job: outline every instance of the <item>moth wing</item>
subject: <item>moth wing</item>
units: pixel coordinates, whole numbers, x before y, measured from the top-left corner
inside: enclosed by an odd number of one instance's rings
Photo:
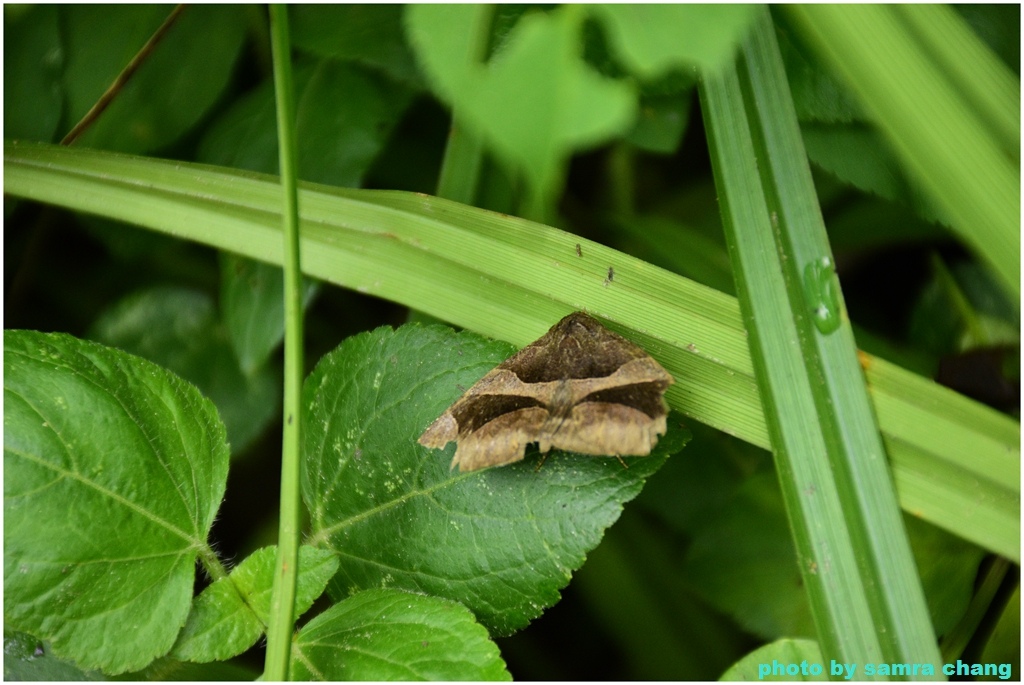
[[[667,431],[667,423],[665,415],[653,418],[642,411],[619,403],[593,402],[582,402],[573,408],[570,418],[551,437],[551,443],[556,449],[597,456],[647,456],[657,442],[659,436]]]
[[[540,440],[548,413],[543,407],[528,407],[500,415],[473,431],[459,435],[456,452],[451,464],[453,470],[457,464],[461,473],[512,463],[524,459],[526,445]]]
[[[458,426],[456,421],[450,410],[445,412],[434,421],[428,427],[418,439],[419,444],[429,448],[444,448],[448,443],[457,439],[458,435]]]

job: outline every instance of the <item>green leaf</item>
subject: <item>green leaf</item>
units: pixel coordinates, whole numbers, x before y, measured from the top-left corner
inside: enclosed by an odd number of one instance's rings
[[[940,206],[936,205],[912,178],[907,177],[895,156],[891,153],[883,138],[873,128],[860,124],[804,124],[801,130],[808,157],[817,165],[844,181],[864,191],[873,193],[884,198],[900,202],[912,208],[923,218],[933,222],[950,223]],[[933,238],[946,238],[946,232],[936,227]]]
[[[195,599],[190,613],[171,655],[180,660],[202,662],[227,659],[243,652],[254,644],[264,632],[269,613],[272,586],[275,569],[276,547],[264,547],[253,553],[232,570],[229,576],[217,580],[209,586]],[[330,551],[304,546],[300,548],[300,559],[295,610],[295,617],[301,616],[323,592],[328,582],[338,568],[337,558]]]
[[[5,331],[4,538],[4,625],[49,640],[58,656],[73,659],[79,666],[118,673],[142,667],[169,650],[185,620],[191,599],[197,553],[210,553],[206,540],[225,489],[228,461],[224,429],[213,406],[194,387],[149,361],[62,334]]]
[[[406,44],[402,23],[402,5],[378,4],[325,5],[293,5],[289,7],[291,35],[295,47],[326,57],[354,61],[383,70],[396,79],[415,85],[421,80],[411,51]]]
[[[4,655],[3,664],[5,681],[89,681],[102,680],[103,676],[97,671],[84,671],[71,662],[59,658],[53,655],[49,645],[26,633],[4,631]]]
[[[904,519],[924,591],[936,636],[946,636],[957,621],[962,619],[973,594],[980,565],[985,555],[981,549],[917,518],[907,515]]]
[[[56,6],[38,5],[18,10],[4,7],[4,137],[50,142],[54,139],[64,103],[64,94],[61,85],[61,71],[63,56],[59,24],[59,11]]]
[[[689,91],[678,94],[642,97],[635,126],[628,136],[630,142],[643,150],[666,155],[674,153],[678,148],[689,121],[692,95]]]
[[[883,6],[878,5],[791,6],[786,10],[807,44],[812,46],[849,87],[872,120],[884,134],[903,165],[950,220],[952,229],[996,271],[1015,302],[1020,301],[1020,79],[992,54],[949,7],[937,5]]]
[[[829,71],[817,56],[802,49],[791,37],[788,27],[783,23],[784,30],[777,30],[780,53],[783,60],[795,110],[801,122],[839,123],[866,122],[866,116],[858,105],[855,98]]]
[[[214,305],[210,297],[200,292],[180,288],[156,287],[129,295],[102,314],[94,323],[89,337],[155,362],[195,384],[215,403],[226,427],[233,454],[238,455],[255,439],[271,420],[278,405],[278,382],[268,368],[251,375],[244,375],[232,350],[223,325],[217,320]]]
[[[638,494],[645,478],[658,469],[668,454],[680,450],[682,439],[674,424],[650,457],[631,459],[626,470],[614,459],[551,454],[538,473],[534,457],[510,466],[465,474],[453,474],[449,468],[455,445],[441,452],[420,447],[416,441],[423,430],[469,387],[514,350],[510,345],[439,327],[412,324],[395,331],[385,328],[350,338],[323,359],[305,383],[304,406],[308,409],[303,494],[311,515],[310,544],[329,547],[341,556],[341,568],[329,591],[336,597],[374,587],[396,587],[461,601],[496,636],[517,631],[559,599],[559,592],[621,511],[622,504]]]
[[[817,641],[802,639],[782,639],[757,649],[740,660],[721,676],[721,681],[829,681],[828,673],[823,664],[824,660]],[[816,675],[812,675],[812,669],[815,665],[822,670]],[[846,674],[835,674],[840,677]]]
[[[327,59],[296,69],[296,120],[300,176],[305,180],[354,187],[361,185],[364,175],[381,150],[412,99],[412,91],[395,85],[379,75],[358,66]],[[202,161],[269,173],[278,173],[276,126],[273,83],[268,80],[223,115],[204,137],[199,156]]]
[[[711,520],[700,528],[687,555],[684,571],[690,585],[708,602],[732,616],[747,630],[769,639],[784,636],[814,636],[815,632],[780,491],[774,469],[763,469],[760,473],[746,480],[730,502],[717,511]]]
[[[739,42],[744,36],[755,16],[752,5],[650,4],[594,4],[587,8],[601,19],[608,31],[610,42],[616,53],[633,72],[645,79],[655,78],[674,68],[688,66],[713,71],[719,69],[732,60]]]
[[[222,94],[242,46],[245,24],[239,6],[196,5],[188,7],[101,116],[78,142],[85,146],[136,152],[153,150],[170,144],[194,126]],[[95,103],[168,15],[170,8],[166,5],[75,5],[63,7],[66,62],[64,77],[68,108],[68,128],[76,123]]]
[[[225,324],[242,371],[248,376],[255,374],[266,362],[284,336],[284,289],[283,272],[280,267],[252,260],[229,253],[221,253],[221,306]],[[319,289],[316,280],[304,279],[304,304],[308,305]]]
[[[451,601],[394,590],[369,590],[357,594],[334,606],[312,620],[300,630],[294,642],[290,678],[294,680],[363,681],[439,680],[511,680],[497,647],[465,607]]]
[[[525,173],[537,198],[554,198],[562,186],[565,162],[573,151],[595,145],[628,129],[635,115],[635,94],[631,85],[604,77],[589,67],[580,56],[579,9],[567,6],[548,14],[537,12],[522,17],[506,45],[486,67],[472,62],[472,49],[452,37],[456,26],[472,30],[476,9],[470,6],[411,5],[406,11],[411,40],[424,68],[442,95],[447,98],[468,124],[481,133],[506,164]]]
[[[1020,661],[1021,630],[1020,593],[1020,588],[1018,584],[1013,592],[988,641],[985,646],[980,659],[981,663],[991,663],[998,664],[1001,671],[1000,675],[1006,674],[1002,679],[1009,679],[1014,665],[1019,665]]]
[[[589,554],[586,563],[573,579],[572,591],[576,598],[586,597],[586,613],[620,646],[622,657],[628,659],[629,669],[625,674],[629,680],[707,680],[715,678],[741,655],[749,638],[730,618],[693,593],[693,588],[680,573],[680,557],[686,541],[645,516],[638,506],[631,506],[616,525],[609,530],[601,544]],[[641,496],[645,495],[650,485],[664,481],[667,469],[684,462],[703,461],[707,456],[701,451],[691,449],[684,455],[670,460]],[[523,632],[523,638],[529,638],[532,629]]]
[[[204,664],[178,661],[169,657],[162,657],[140,671],[117,676],[110,680],[133,682],[141,681],[158,682],[176,681],[187,682],[232,681],[236,682],[245,681],[250,682],[256,680],[260,674],[247,665],[236,662],[219,662]]]

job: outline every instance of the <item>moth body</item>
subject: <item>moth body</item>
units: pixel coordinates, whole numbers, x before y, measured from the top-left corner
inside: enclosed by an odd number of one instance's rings
[[[451,468],[458,465],[462,473],[523,460],[527,444],[536,443],[542,454],[555,449],[596,456],[647,456],[665,430],[667,409],[662,395],[675,379],[640,347],[612,332],[586,314],[578,312],[565,317],[536,342],[520,350],[477,382],[423,432],[418,442],[426,447],[442,448],[453,440],[458,444]]]

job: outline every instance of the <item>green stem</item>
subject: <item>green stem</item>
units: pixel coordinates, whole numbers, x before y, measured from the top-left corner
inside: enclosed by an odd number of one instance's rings
[[[300,505],[299,479],[300,472],[301,422],[300,402],[303,367],[302,275],[300,266],[297,179],[297,158],[294,133],[295,110],[291,68],[287,8],[283,5],[272,5],[270,9],[281,176],[284,209],[285,331],[284,407],[280,512],[278,551],[267,635],[267,647],[264,678],[270,680],[285,680],[288,675],[298,564]]]

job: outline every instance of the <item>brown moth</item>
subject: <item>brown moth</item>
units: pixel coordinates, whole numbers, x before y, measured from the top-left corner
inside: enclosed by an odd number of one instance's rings
[[[675,379],[639,346],[614,333],[585,313],[576,312],[562,319],[543,336],[508,359],[477,382],[426,429],[417,442],[428,448],[442,448],[453,440],[458,444],[451,466],[466,472],[523,460],[527,444],[536,442],[543,454],[554,448],[588,455],[647,456],[665,430],[667,408],[662,395]]]

